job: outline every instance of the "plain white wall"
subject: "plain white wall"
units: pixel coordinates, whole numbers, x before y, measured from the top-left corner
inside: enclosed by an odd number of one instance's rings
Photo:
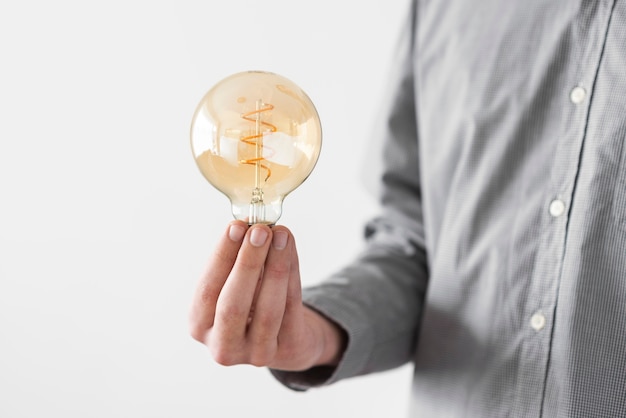
[[[247,366],[225,367],[214,364],[205,348],[188,336],[187,313],[191,296],[211,249],[231,217],[228,200],[212,188],[197,171],[189,146],[189,123],[197,102],[214,83],[234,72],[252,69],[272,70],[293,80],[307,92],[318,108],[324,131],[324,143],[319,163],[310,178],[286,200],[281,223],[292,228],[298,241],[304,285],[316,283],[349,259],[360,248],[363,222],[375,213],[375,202],[362,181],[363,167],[376,158],[366,145],[378,122],[379,100],[386,86],[392,53],[408,1],[319,0],[312,2],[273,0],[52,2],[40,1],[5,1],[0,8],[0,417],[274,417],[404,416],[410,385],[410,366],[377,375],[352,379],[304,394],[293,392],[276,383],[266,370]]]

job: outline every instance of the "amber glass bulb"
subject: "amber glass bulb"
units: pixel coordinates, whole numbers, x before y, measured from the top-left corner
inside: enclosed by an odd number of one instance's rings
[[[191,123],[191,146],[194,158],[201,172],[210,183],[230,199],[234,217],[252,224],[256,223],[273,224],[281,217],[283,199],[307,178],[315,166],[320,153],[322,138],[319,116],[311,100],[296,84],[277,74],[258,71],[249,71],[232,75],[221,81],[208,91],[197,106]]]

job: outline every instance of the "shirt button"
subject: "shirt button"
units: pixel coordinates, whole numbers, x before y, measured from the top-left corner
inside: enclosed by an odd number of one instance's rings
[[[530,323],[531,327],[536,331],[538,331],[542,330],[545,326],[546,322],[546,318],[545,317],[541,312],[536,312],[538,313],[533,314],[531,318]]]
[[[586,95],[586,91],[583,87],[580,86],[574,87],[570,93],[570,98],[571,102],[575,104],[579,104],[583,102],[585,99]]]
[[[554,199],[550,204],[549,209],[549,213],[554,217],[558,217],[564,214],[565,210],[565,204],[562,200],[558,199]]]

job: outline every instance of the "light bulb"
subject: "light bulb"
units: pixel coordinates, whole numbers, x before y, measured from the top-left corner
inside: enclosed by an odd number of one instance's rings
[[[206,93],[197,106],[191,123],[191,146],[194,158],[201,172],[210,183],[230,199],[233,216],[250,224],[275,224],[281,215],[283,199],[310,175],[320,154],[322,138],[319,116],[310,98],[293,82],[277,74],[259,71],[249,71],[231,75],[218,83]]]

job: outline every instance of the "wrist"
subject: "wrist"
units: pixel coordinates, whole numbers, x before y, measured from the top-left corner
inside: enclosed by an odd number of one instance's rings
[[[314,366],[337,366],[342,358],[348,342],[348,336],[345,330],[332,320],[314,309],[306,307],[307,313],[315,318],[316,330],[321,347],[318,359],[315,361]]]

